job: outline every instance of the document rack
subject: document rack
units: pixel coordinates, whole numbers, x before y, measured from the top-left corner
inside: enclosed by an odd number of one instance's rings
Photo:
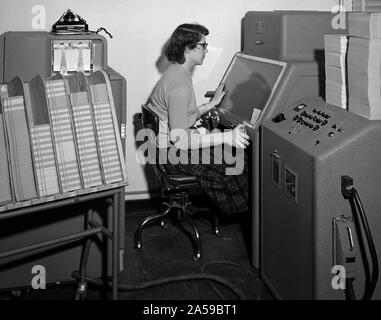
[[[3,186],[0,190],[0,220],[25,216],[35,213],[85,203],[89,208],[79,213],[84,216],[83,231],[71,232],[44,241],[28,242],[23,247],[14,249],[14,244],[4,243],[4,248],[13,247],[6,252],[0,251],[0,272],[4,258],[9,265],[9,258],[21,254],[27,254],[44,249],[82,240],[86,240],[81,255],[80,285],[84,282],[86,264],[90,243],[90,237],[101,234],[112,241],[112,254],[107,254],[106,264],[112,266],[113,298],[117,297],[116,289],[118,266],[119,223],[123,214],[124,188],[128,183],[119,131],[111,88],[107,74],[101,70],[88,75],[80,72],[64,77],[59,74],[47,79],[37,74],[28,84],[18,76],[0,87],[1,98],[0,119],[0,146],[4,160],[0,172]],[[108,219],[112,219],[112,224],[100,223],[91,217],[96,210],[92,204],[97,200],[106,201]],[[39,215],[38,219],[43,219],[44,215]]]

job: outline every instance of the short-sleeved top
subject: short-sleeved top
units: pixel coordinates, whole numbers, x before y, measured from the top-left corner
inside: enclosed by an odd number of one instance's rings
[[[168,143],[170,139],[170,131],[177,129],[184,129],[189,135],[190,129],[201,115],[196,105],[196,100],[191,75],[192,74],[179,64],[171,64],[164,73],[155,88],[149,100],[148,107],[156,113],[160,119],[160,125],[159,134],[157,142],[159,147],[168,147]]]

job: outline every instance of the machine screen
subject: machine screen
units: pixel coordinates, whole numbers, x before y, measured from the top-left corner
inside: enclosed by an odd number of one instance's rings
[[[265,107],[271,94],[275,89],[286,63],[243,54],[238,52],[234,57],[221,82],[225,84],[225,89],[227,92],[218,107],[227,111],[235,117],[251,123],[254,125],[262,111]]]

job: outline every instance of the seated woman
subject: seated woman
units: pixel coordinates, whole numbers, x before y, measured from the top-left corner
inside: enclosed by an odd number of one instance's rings
[[[211,100],[207,103],[197,106],[191,75],[192,69],[197,65],[201,65],[207,52],[206,36],[210,33],[205,27],[197,24],[182,24],[175,29],[165,50],[165,54],[171,64],[166,70],[157,84],[149,100],[147,106],[160,117],[160,130],[157,140],[158,148],[167,148],[173,146],[181,151],[187,150],[189,161],[173,161],[169,158],[167,166],[170,171],[183,173],[197,177],[202,189],[210,197],[223,213],[230,214],[248,211],[248,173],[243,151],[249,144],[249,137],[242,128],[238,126],[234,130],[210,132],[201,135],[196,128],[200,122],[200,116],[218,105],[225,94],[223,85],[219,86]],[[234,149],[236,154],[241,154],[242,167],[240,171],[229,171],[233,165],[225,159],[227,152],[216,152],[224,147],[229,150]],[[199,160],[198,164],[194,162],[195,149]],[[207,154],[208,161],[202,161]]]

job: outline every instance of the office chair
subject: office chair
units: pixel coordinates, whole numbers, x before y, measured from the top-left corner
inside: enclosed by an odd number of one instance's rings
[[[198,228],[191,219],[192,215],[195,215],[196,211],[189,199],[189,193],[194,191],[201,190],[196,177],[184,174],[172,173],[167,170],[164,165],[157,161],[152,165],[156,176],[159,180],[161,184],[161,190],[162,198],[167,198],[168,202],[163,202],[165,208],[161,213],[154,215],[148,217],[141,222],[136,231],[136,246],[138,249],[142,248],[142,230],[148,223],[159,220],[160,224],[163,228],[165,225],[164,219],[168,217],[173,211],[177,211],[177,221],[181,224],[184,220],[190,225],[194,233],[194,237],[187,229],[183,228],[190,236],[193,241],[194,252],[193,255],[193,260],[197,260],[202,257],[201,250],[201,240]],[[159,119],[156,114],[143,104],[142,109],[142,113],[140,118],[142,127],[149,130],[147,131],[149,148],[154,148],[158,151],[156,144],[156,137],[159,131]],[[216,236],[220,236],[220,230],[218,218],[213,212],[208,211],[213,216],[213,232]],[[160,152],[156,152],[156,161]]]

